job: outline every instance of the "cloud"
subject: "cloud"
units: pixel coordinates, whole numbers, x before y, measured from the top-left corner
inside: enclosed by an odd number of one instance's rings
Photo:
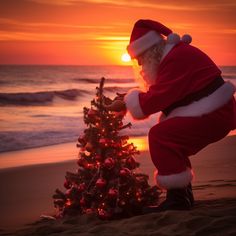
[[[0,41],[8,41],[6,40],[15,41],[84,41],[95,41],[100,42],[105,41],[109,42],[113,41],[128,41],[129,39],[127,35],[128,33],[124,31],[122,33],[122,27],[127,24],[111,23],[106,24],[108,25],[100,24],[97,25],[93,24],[89,24],[81,25],[77,23],[73,24],[60,23],[44,22],[30,22],[19,20],[4,18],[0,18]]]
[[[0,18],[0,27],[2,34],[5,30],[4,36],[5,36],[7,31],[10,36],[10,33],[14,34],[14,32],[19,33],[26,35],[35,34],[37,33],[38,35],[46,33],[50,33],[53,35],[60,33],[60,35],[66,34],[70,35],[71,34],[82,34],[86,32],[96,33],[97,32],[110,31],[112,32],[115,26],[111,25],[89,25],[67,24],[62,23],[40,22],[29,22],[10,19],[4,18]]]
[[[50,23],[44,22],[39,22],[33,23],[20,21],[4,18],[0,18],[0,36],[1,34],[0,41],[43,41],[41,42],[50,41],[68,41],[66,42],[74,41],[95,42],[103,47],[114,47],[114,43],[119,43],[127,45],[129,40],[129,36],[130,32],[121,31],[117,32],[116,29],[120,24],[108,25],[87,25]],[[177,30],[183,30],[188,33],[191,29],[195,29],[194,31],[195,33],[199,32],[202,33],[206,32],[209,34],[220,35],[218,34],[231,35],[235,35],[236,33],[235,28],[225,27],[223,30],[222,27],[206,27],[205,25],[197,23],[180,23],[176,22],[169,25],[170,28],[174,28]],[[108,45],[102,45],[106,43]]]
[[[148,8],[164,10],[183,11],[200,11],[217,10],[215,11],[222,10],[229,10],[233,7],[236,7],[236,2],[233,0],[228,0],[223,1],[219,0],[211,1],[200,0],[191,2],[188,0],[159,0],[158,2],[155,0],[132,0],[134,1],[128,0],[49,0],[51,1],[45,0],[27,0],[29,1],[38,3],[42,4],[59,5],[65,6],[66,5],[75,5],[80,3],[87,4],[107,4],[115,6],[131,7],[142,8]]]
[[[44,0],[27,0],[29,1],[41,4],[56,5],[63,5],[61,6],[70,5],[75,5],[79,3],[94,4],[107,4],[115,6],[134,7],[143,8],[141,7],[150,8],[160,9],[171,10],[194,10],[193,8],[185,5],[181,6],[180,6],[177,4],[159,4],[146,1],[136,1],[116,0],[50,0],[52,1]]]
[[[0,40],[5,41],[35,41],[39,42],[48,41],[73,41],[84,40],[90,38],[92,38],[92,34],[90,37],[88,34],[84,35],[80,34],[62,34],[52,33],[54,34],[46,33],[39,33],[19,32],[16,31],[14,32],[3,31],[1,30],[0,32],[1,38]]]
[[[112,31],[108,33],[105,34],[108,36],[102,35],[101,36],[101,32],[97,26],[83,26],[82,28],[91,29],[91,28],[95,29],[95,28],[99,30],[95,31],[87,30],[83,31],[61,32],[61,30],[54,32],[50,32],[50,29],[48,32],[44,31],[43,32],[31,31],[16,29],[11,30],[5,29],[7,30],[1,29],[0,32],[0,41],[38,41],[36,42],[43,41],[82,41],[86,42],[90,41],[105,42],[126,42],[130,39],[129,38],[128,36],[121,36],[122,34],[125,35],[125,33],[119,33]],[[41,24],[48,26],[52,24]],[[29,22],[28,26],[32,25]],[[40,25],[38,23],[34,25]],[[79,29],[82,27],[78,26]]]
[[[40,4],[55,5],[60,5],[64,6],[67,5],[71,5],[75,4],[76,1],[68,0],[26,0],[29,2],[34,2]]]
[[[127,36],[100,36],[96,37],[96,40],[107,41],[128,41],[129,39],[129,37]]]
[[[173,28],[180,30],[186,30],[190,29],[195,26],[195,27],[197,26],[192,23],[182,23],[176,22],[174,23],[170,23],[169,22],[168,27],[172,29]]]

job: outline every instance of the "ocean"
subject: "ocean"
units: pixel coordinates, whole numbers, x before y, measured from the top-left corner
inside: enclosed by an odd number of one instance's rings
[[[95,97],[95,93],[101,77],[105,77],[105,95],[114,98],[117,92],[126,92],[131,88],[138,86],[134,79],[134,72],[132,66],[62,66],[4,65],[0,65],[0,152],[3,152],[50,145],[69,142],[77,142],[77,137],[82,133],[85,128],[83,120],[83,106],[90,107],[90,101]],[[157,115],[151,116],[148,120],[142,121],[134,121],[128,114],[125,118],[124,123],[132,122],[132,129],[127,129],[123,131],[132,136],[140,136],[147,135],[148,130],[156,121]],[[221,67],[225,81],[228,80],[236,84],[236,67],[231,66]]]

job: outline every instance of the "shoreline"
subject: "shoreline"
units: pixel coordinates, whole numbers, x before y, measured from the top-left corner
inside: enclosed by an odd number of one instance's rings
[[[65,142],[67,143],[62,143],[49,145],[45,146],[35,147],[25,149],[9,151],[4,152],[0,152],[0,171],[4,169],[8,169],[28,166],[46,164],[54,163],[58,163],[76,160],[78,156],[79,150],[76,145],[77,142]],[[138,150],[142,152],[144,151],[148,151],[148,141],[146,136],[131,136],[128,141],[129,143],[133,143],[137,146]],[[232,130],[223,140],[232,137],[236,137],[236,130]],[[35,156],[33,158],[31,154],[33,151]],[[40,153],[40,156],[35,154]]]
[[[76,145],[76,142],[66,142],[68,143],[63,143],[31,148],[19,150],[9,151],[0,153],[0,170],[5,169],[21,167],[36,165],[56,163],[71,161],[76,161],[78,156],[79,150]],[[147,141],[146,137],[142,136],[132,137],[128,140],[129,143],[133,142],[137,146],[138,150],[143,151],[147,151]],[[32,151],[35,154],[32,157]]]
[[[76,146],[76,142],[68,142],[70,143],[57,144],[45,146],[26,149],[6,152],[0,153],[0,170],[5,169],[15,168],[29,166],[45,164],[56,163],[75,160],[78,155],[78,149]],[[34,153],[34,155],[31,154]]]

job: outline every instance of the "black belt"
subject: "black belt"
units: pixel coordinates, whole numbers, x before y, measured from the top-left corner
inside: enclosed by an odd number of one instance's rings
[[[173,110],[178,107],[183,106],[185,106],[195,101],[197,101],[204,97],[205,97],[211,94],[225,83],[222,77],[220,77],[222,76],[218,77],[205,87],[199,91],[195,93],[187,95],[185,98],[172,104],[168,107],[162,111],[166,116]]]

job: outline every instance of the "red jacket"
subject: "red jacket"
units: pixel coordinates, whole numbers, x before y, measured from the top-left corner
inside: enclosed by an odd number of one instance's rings
[[[196,92],[200,90],[205,87],[215,79],[221,75],[221,72],[212,60],[204,53],[200,50],[192,46],[182,42],[178,43],[180,44],[175,45],[172,49],[164,58],[159,67],[155,84],[150,86],[149,90],[145,93],[139,93],[139,99],[140,105],[144,114],[149,115],[163,110],[168,107],[172,104],[183,99],[188,95]]]

